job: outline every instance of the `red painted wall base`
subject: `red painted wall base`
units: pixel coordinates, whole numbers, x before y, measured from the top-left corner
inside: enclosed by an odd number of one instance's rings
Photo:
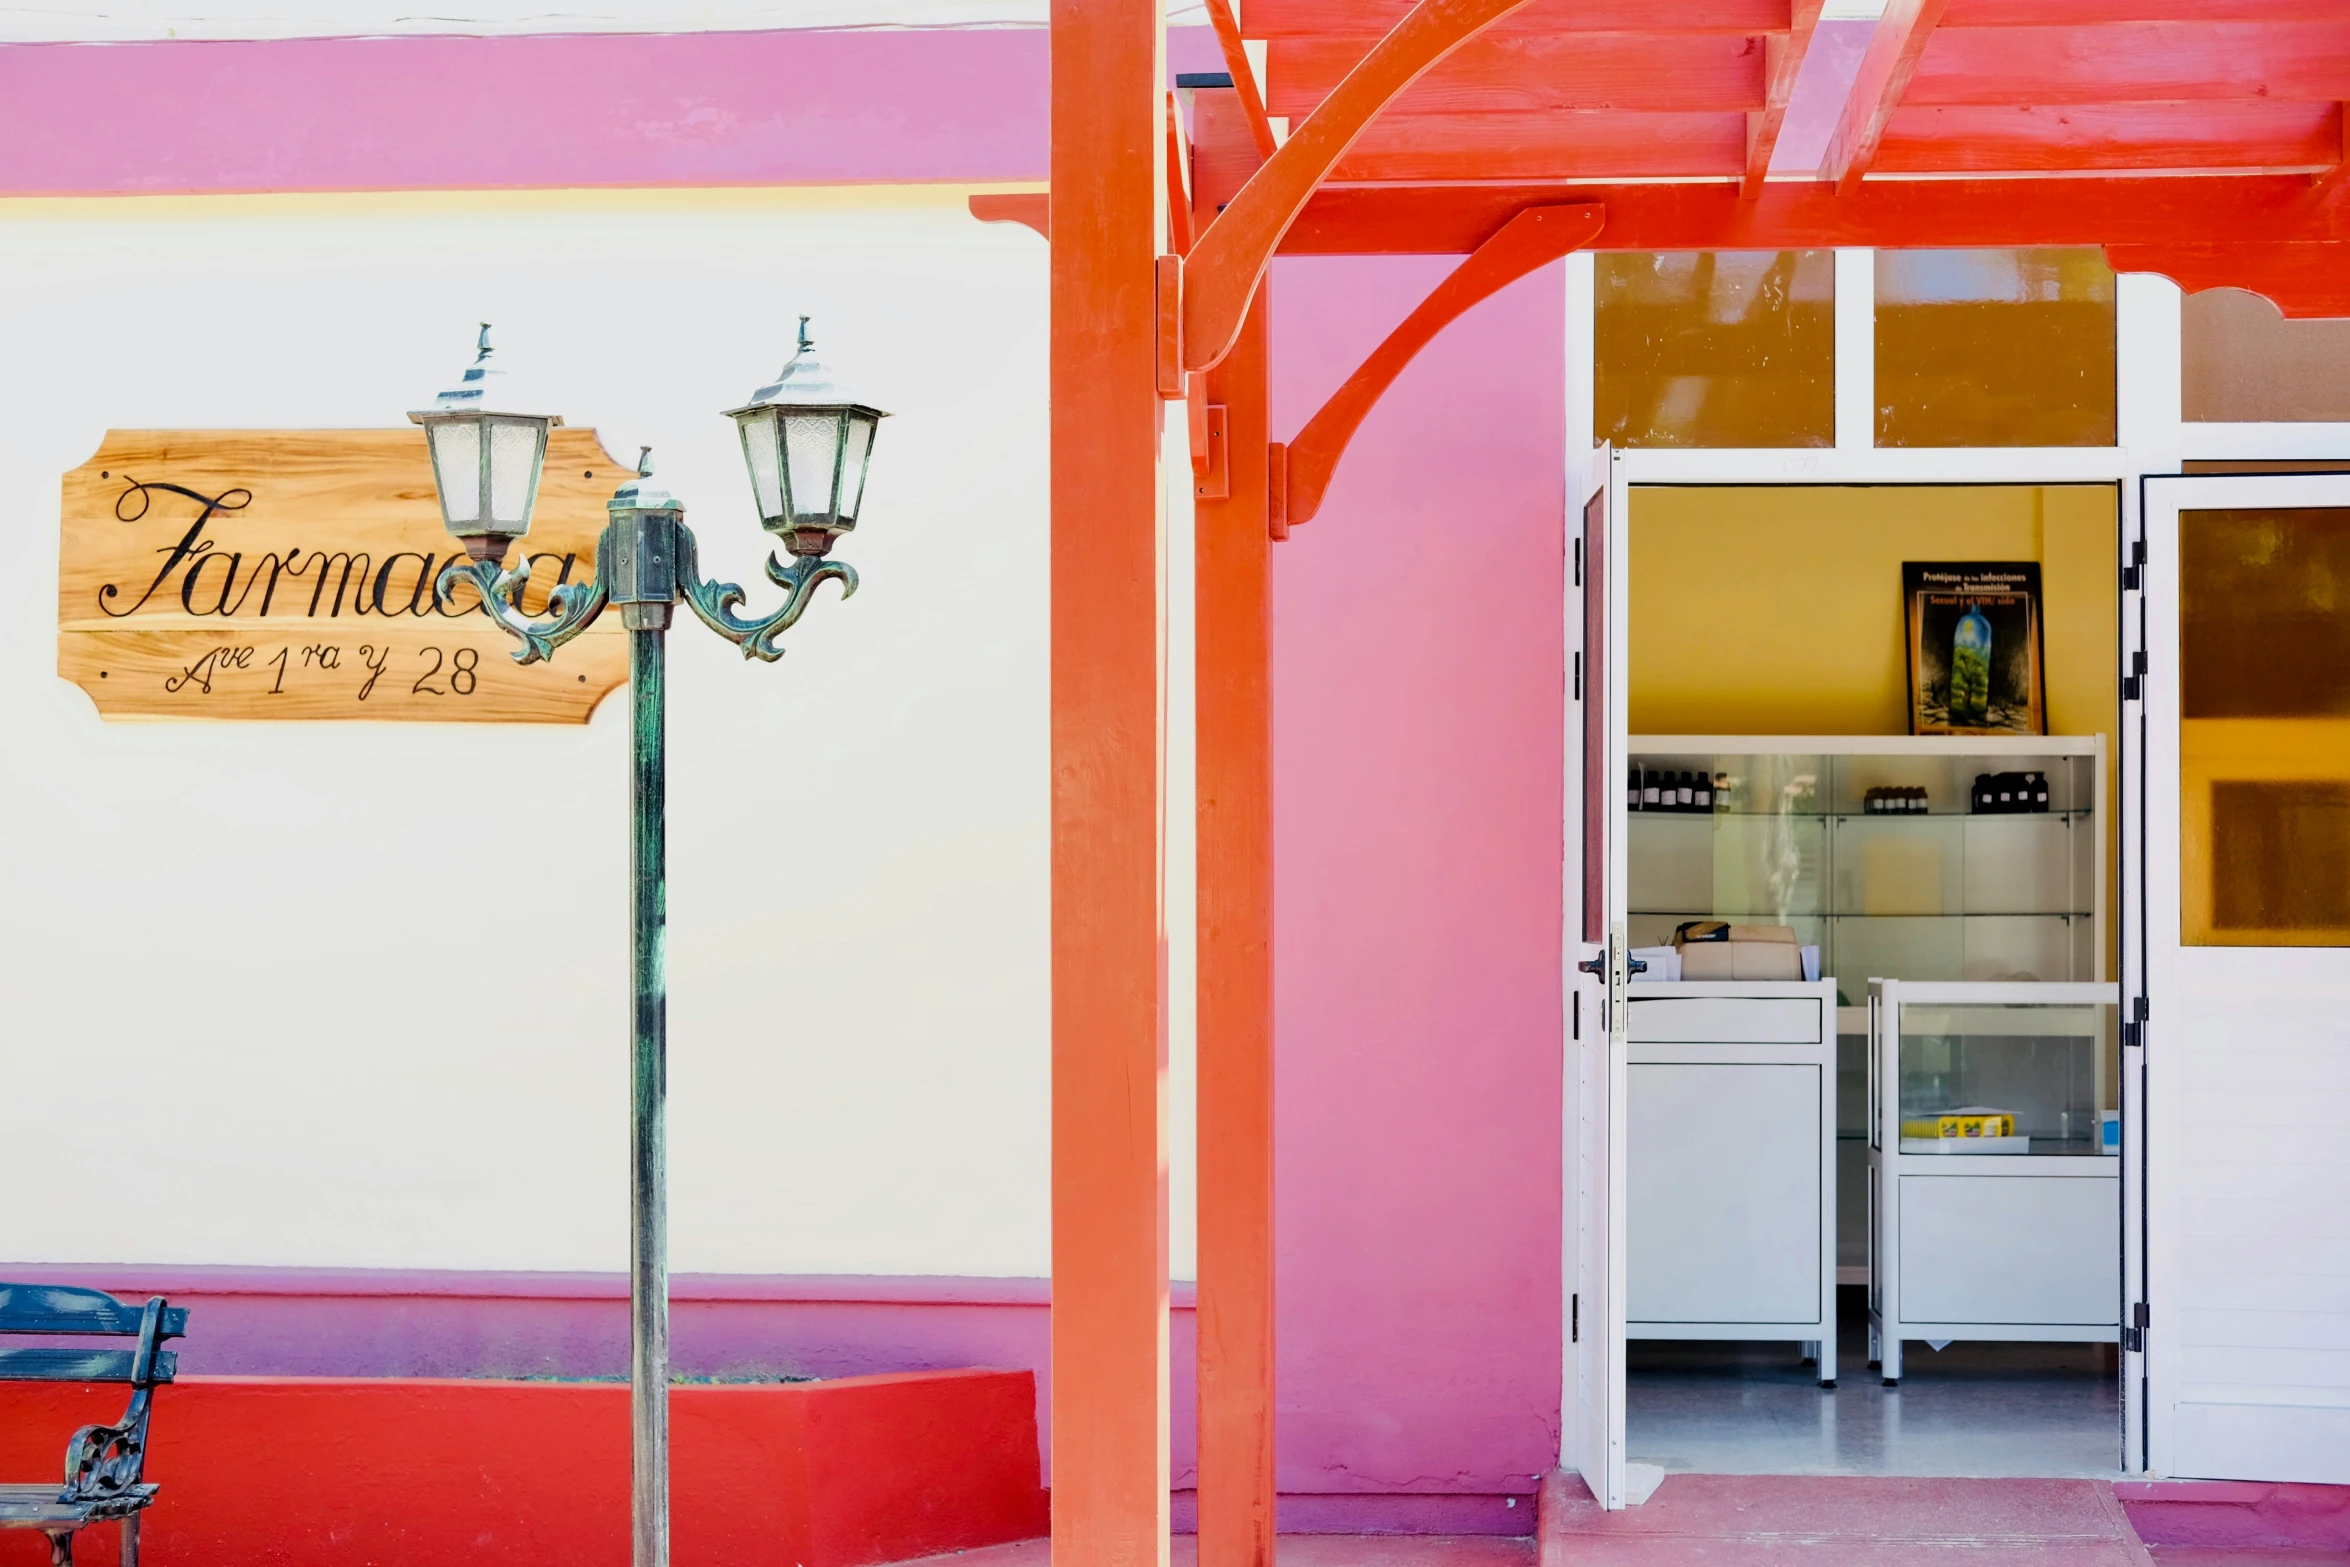
[[[456,1567],[500,1560],[623,1565],[628,1559],[628,1389],[612,1383],[192,1377],[158,1391],[147,1476],[163,1487],[141,1535],[147,1567],[248,1562],[307,1567]],[[855,1567],[1041,1535],[1050,1527],[1039,1473],[1034,1382],[1030,1372],[945,1371],[786,1384],[678,1387],[672,1394],[673,1545],[679,1563],[768,1562],[797,1567]],[[0,1481],[27,1482],[57,1476],[74,1426],[120,1414],[121,1389],[0,1383]],[[0,1530],[0,1567],[47,1563],[46,1542],[36,1533]],[[76,1542],[80,1567],[115,1567],[116,1529],[100,1525]]]

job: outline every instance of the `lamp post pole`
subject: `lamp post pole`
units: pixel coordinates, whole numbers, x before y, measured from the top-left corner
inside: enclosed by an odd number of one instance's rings
[[[797,351],[779,376],[728,415],[738,426],[762,527],[783,540],[790,562],[770,554],[765,573],[787,595],[781,607],[753,620],[736,615],[746,596],[738,585],[703,580],[681,503],[653,484],[647,455],[609,502],[592,581],[555,587],[540,617],[520,607],[530,568],[527,556],[510,571],[503,564],[514,541],[527,533],[552,417],[490,412],[487,395],[488,326],[483,326],[475,364],[432,407],[410,415],[426,432],[445,524],[466,546],[468,559],[452,561],[435,582],[436,605],[446,611],[459,584],[472,584],[482,609],[520,642],[517,663],[547,661],[609,607],[617,607],[630,639],[631,761],[631,1382],[633,1567],[666,1567],[669,1561],[666,1078],[665,640],[678,602],[750,657],[772,662],[782,655],[775,639],[799,620],[822,581],[836,580],[845,599],[858,585],[854,569],[826,558],[838,537],[854,529],[880,410],[844,396],[817,360],[802,316]]]
[[[631,1053],[631,1297],[632,1561],[639,1567],[661,1567],[669,1561],[668,1452],[668,1324],[666,1144],[666,1047],[665,642],[668,605],[661,605],[653,625],[653,606],[631,606],[622,613],[629,625],[631,688],[631,958],[633,1001]]]

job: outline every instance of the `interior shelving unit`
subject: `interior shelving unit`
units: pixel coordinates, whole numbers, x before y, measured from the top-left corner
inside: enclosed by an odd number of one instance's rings
[[[1820,973],[1837,978],[1840,1004],[1860,1006],[1870,977],[1947,982],[2092,982],[2105,979],[2104,737],[1638,736],[1630,744],[1634,767],[1667,774],[1698,773],[1718,782],[1710,811],[1633,810],[1629,819],[1629,933],[1633,946],[1664,945],[1682,920],[1713,918],[1787,924],[1821,950]],[[1978,773],[2044,773],[2052,795],[2046,811],[1984,815],[1968,808]],[[1924,812],[1879,815],[1866,809],[1870,790],[1923,790]]]
[[[1821,950],[1820,974],[1834,981],[1837,1000],[1838,1278],[1852,1285],[1869,1282],[1867,984],[1873,977],[1924,982],[2086,983],[2106,980],[2106,764],[2103,736],[1634,736],[1629,744],[1633,765],[1655,774],[1699,773],[1722,786],[1706,812],[1633,809],[1629,817],[1629,934],[1633,946],[1665,945],[1682,920],[1713,918],[1787,924]],[[2051,794],[2046,812],[1982,814],[1971,810],[1971,787],[1978,773],[2045,773]],[[1871,789],[1908,790],[1924,811],[1880,815],[1866,809]]]

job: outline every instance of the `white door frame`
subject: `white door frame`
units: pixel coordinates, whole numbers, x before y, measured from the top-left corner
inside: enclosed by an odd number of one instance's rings
[[[1864,249],[1836,253],[1835,359],[1836,423],[1834,447],[1802,450],[1639,450],[1623,452],[1613,465],[1625,492],[1639,484],[2031,484],[2105,482],[2118,486],[2123,577],[2120,640],[2125,667],[2144,647],[2144,601],[2128,568],[2144,537],[2142,507],[2147,476],[2176,474],[2185,460],[2297,460],[2350,456],[2350,424],[2192,424],[2182,420],[2182,294],[2172,282],[2152,275],[2124,275],[2117,281],[2117,445],[2110,448],[1916,450],[1874,448],[1874,254]],[[2125,700],[2113,755],[2123,810],[2117,917],[2125,1020],[2145,993],[2144,848],[2144,712]],[[1580,502],[1606,470],[1595,443],[1594,256],[1587,251],[1568,256],[1564,268],[1568,343],[1565,405],[1567,490],[1573,528],[1580,530]],[[2146,1247],[2156,1210],[2148,1202],[2144,1117],[2145,1061],[2134,1027],[2124,1045],[2124,1324],[2131,1324],[2141,1303],[2158,1304]],[[2147,1355],[2124,1344],[2124,1470],[2146,1472],[2151,1411]],[[1570,713],[1566,799],[1567,888],[1580,899],[1580,716]],[[1567,1071],[1564,1265],[1570,1296],[1574,1271],[1576,1076]],[[1577,1368],[1571,1345],[1564,1366],[1562,1425],[1572,1469]],[[1569,604],[1569,644],[1580,636],[1580,604]]]

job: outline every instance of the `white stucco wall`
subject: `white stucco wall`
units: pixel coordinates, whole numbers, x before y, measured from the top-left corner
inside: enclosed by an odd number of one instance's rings
[[[625,1263],[625,696],[608,700],[589,727],[109,723],[54,673],[58,475],[86,459],[107,427],[390,426],[464,362],[475,321],[492,320],[512,384],[629,456],[646,441],[701,534],[711,574],[756,584],[762,549],[723,409],[775,370],[794,312],[811,312],[827,358],[889,409],[851,558],[866,581],[853,604],[819,603],[777,667],[751,664],[689,620],[671,643],[672,1262],[682,1270],[1040,1274],[1048,1270],[1048,847],[1044,245],[1025,229],[972,222],[957,190],[166,199],[0,203],[0,415],[14,515],[0,534],[0,889],[0,1075],[9,1109],[0,1148],[0,1260],[611,1269]]]

